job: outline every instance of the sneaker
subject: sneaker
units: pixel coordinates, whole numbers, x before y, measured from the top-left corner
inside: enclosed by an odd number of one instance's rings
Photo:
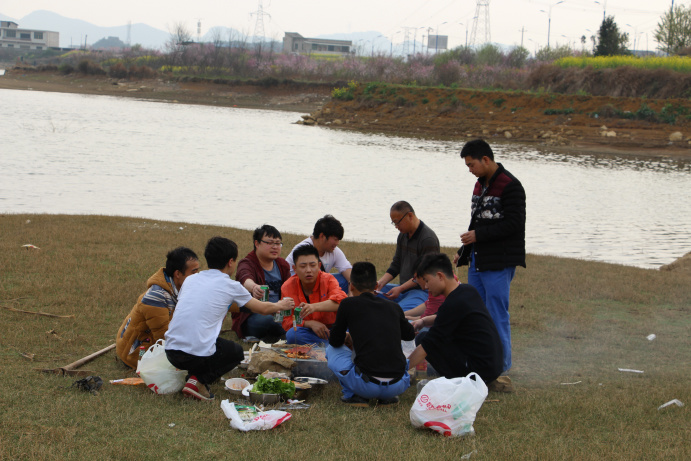
[[[381,406],[391,405],[398,404],[400,400],[398,396],[394,396],[394,397],[387,399],[378,399],[378,400],[377,404]]]
[[[488,384],[488,390],[493,392],[512,393],[514,392],[514,388],[510,378],[507,376],[500,376],[495,380]]]
[[[210,391],[209,386],[202,383],[197,380],[196,376],[190,376],[182,390],[182,393],[197,399],[205,401],[212,400],[214,399],[214,395]]]
[[[367,408],[369,405],[369,400],[365,399],[364,398],[357,395],[353,395],[352,397],[347,399],[343,397],[341,397],[341,401],[346,404],[350,406],[355,407]]]

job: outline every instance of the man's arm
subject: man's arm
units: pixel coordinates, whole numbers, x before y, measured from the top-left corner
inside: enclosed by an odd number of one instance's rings
[[[309,320],[304,322],[304,326],[311,329],[319,338],[327,340],[330,334],[329,329],[322,323],[318,321],[314,320]]]
[[[395,277],[391,275],[391,274],[387,272],[381,277],[377,283],[375,290],[379,291]]]
[[[407,341],[413,340],[415,337],[415,332],[413,327],[408,321],[405,317],[403,312],[401,310],[399,313],[399,322],[401,333],[401,339]]]
[[[350,282],[350,278],[351,270],[353,269],[349,268],[341,272],[341,275],[349,282]]]
[[[337,314],[335,323],[331,331],[329,338],[329,344],[334,347],[339,347],[343,345],[345,341],[346,333],[348,324],[347,319],[347,312],[344,310],[339,310]]]
[[[405,316],[408,317],[420,317],[424,312],[426,308],[426,304],[422,303],[414,308],[409,310],[405,312]]]
[[[416,347],[416,348],[409,357],[409,368],[414,368],[426,358],[427,354],[421,345]]]
[[[243,306],[247,308],[254,313],[265,315],[272,314],[279,311],[284,310],[289,310],[293,308],[294,302],[292,298],[285,297],[276,303],[264,302],[253,298]]]

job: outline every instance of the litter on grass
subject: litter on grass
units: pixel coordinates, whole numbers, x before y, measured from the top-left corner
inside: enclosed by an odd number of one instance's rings
[[[618,368],[618,371],[623,372],[637,373],[641,374],[645,372],[641,370],[632,369]]]
[[[681,401],[677,399],[674,399],[658,407],[658,410],[660,410],[667,407],[673,405],[677,405],[678,407],[682,407],[685,405]]]
[[[655,334],[651,334],[646,337],[648,339],[646,340],[652,341],[657,338]]]
[[[559,383],[562,385],[574,385],[579,384],[583,381],[576,381],[578,382],[564,383]]]

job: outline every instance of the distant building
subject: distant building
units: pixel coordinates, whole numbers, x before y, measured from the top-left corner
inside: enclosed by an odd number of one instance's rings
[[[59,47],[59,32],[39,30],[19,29],[17,23],[10,21],[0,21],[0,47],[6,48],[29,49],[33,49],[40,50],[50,48],[55,48]]]
[[[309,54],[313,53],[324,54],[338,54],[342,55],[351,53],[352,45],[352,41],[346,40],[337,40],[313,38],[306,38],[297,33],[290,32],[286,32],[283,41],[283,52],[288,53]]]

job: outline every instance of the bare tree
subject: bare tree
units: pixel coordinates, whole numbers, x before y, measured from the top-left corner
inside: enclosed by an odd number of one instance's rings
[[[182,65],[184,56],[185,48],[192,40],[192,34],[185,24],[182,22],[176,22],[169,30],[170,37],[166,43],[165,48],[168,54],[169,64],[173,66],[178,65]]]

